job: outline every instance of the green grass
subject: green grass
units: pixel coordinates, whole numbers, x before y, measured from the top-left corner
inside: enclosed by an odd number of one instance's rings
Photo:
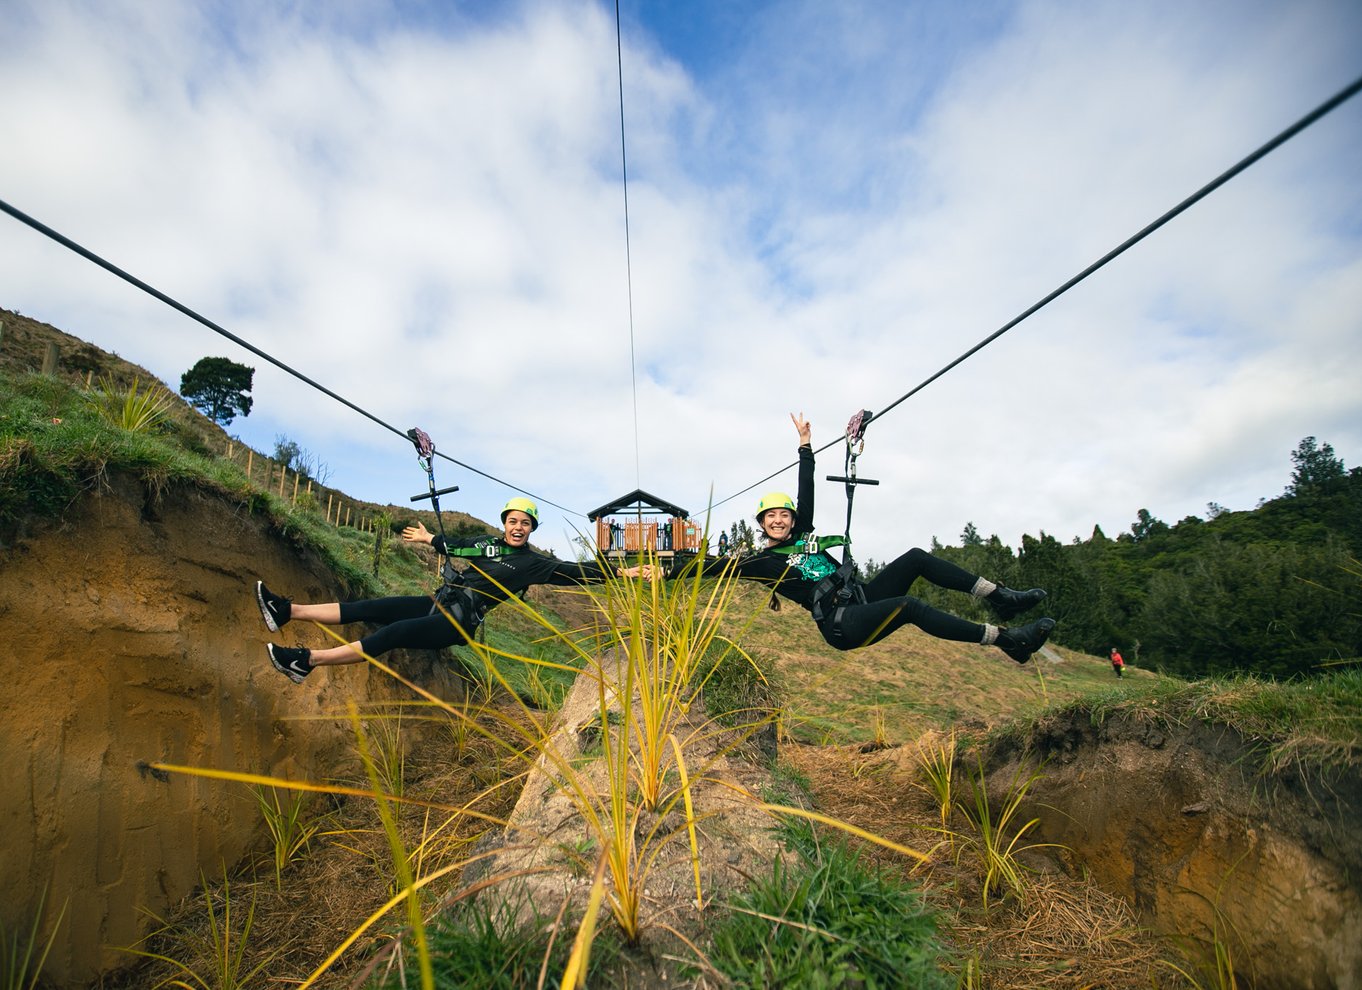
[[[777,859],[769,876],[758,878],[729,903],[727,915],[714,923],[706,953],[711,964],[737,988],[786,987],[858,988],[945,988],[954,985],[942,965],[948,961],[937,939],[937,920],[918,891],[890,875],[866,865],[844,841],[823,842],[809,823],[796,821],[783,826],[784,838],[792,855]]]
[[[428,934],[436,986],[445,987],[474,986],[488,990],[530,990],[541,986],[550,990],[558,990],[572,944],[573,923],[563,924],[553,938],[553,921],[534,914],[526,901],[508,897],[493,905],[486,901],[461,901],[440,915]],[[599,986],[598,975],[606,970],[620,951],[618,942],[607,936],[598,936],[594,944],[588,974],[588,986]],[[391,990],[412,984],[396,965],[391,972],[382,974],[369,985],[376,990]]]
[[[1270,769],[1299,760],[1322,769],[1355,764],[1362,755],[1362,669],[1351,667],[1311,679],[1286,682],[1263,680],[1250,676],[1184,682],[1171,679],[1151,680],[1078,696],[1052,709],[1051,715],[1085,714],[1096,727],[1116,717],[1139,718],[1172,727],[1198,722],[1229,726],[1263,754],[1263,769]],[[1003,730],[1003,734],[1027,734],[1035,719],[1017,719]]]

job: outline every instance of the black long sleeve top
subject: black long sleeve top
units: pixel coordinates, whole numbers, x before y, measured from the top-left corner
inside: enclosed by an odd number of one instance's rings
[[[808,553],[800,546],[812,531],[815,501],[814,484],[815,459],[810,445],[799,446],[798,489],[795,520],[790,537],[743,557],[708,557],[677,563],[669,577],[695,573],[697,567],[703,576],[715,576],[730,568],[742,578],[769,585],[774,592],[810,610],[814,604],[814,591],[823,578],[837,570],[839,563],[825,550]]]
[[[464,573],[463,587],[469,592],[480,614],[537,584],[562,585],[597,583],[607,580],[607,572],[596,563],[564,561],[526,546],[513,548],[501,537],[449,538],[437,535],[431,543],[439,553],[454,548],[476,548],[484,551],[485,555],[468,558],[470,565]]]

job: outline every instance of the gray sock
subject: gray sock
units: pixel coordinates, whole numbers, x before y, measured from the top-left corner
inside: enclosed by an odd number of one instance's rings
[[[996,590],[998,586],[994,583],[987,580],[979,576],[976,581],[970,592],[971,595],[980,598],[986,598]]]

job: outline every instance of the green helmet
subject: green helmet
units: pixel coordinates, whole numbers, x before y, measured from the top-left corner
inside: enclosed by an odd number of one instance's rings
[[[779,508],[785,508],[793,513],[797,510],[794,501],[786,492],[769,492],[760,498],[757,505],[756,520],[760,523],[763,514],[770,509]]]
[[[523,497],[513,497],[506,503],[501,512],[500,518],[504,525],[506,517],[509,512],[518,510],[529,516],[532,521],[532,531],[536,529],[539,523],[537,505],[530,499]]]

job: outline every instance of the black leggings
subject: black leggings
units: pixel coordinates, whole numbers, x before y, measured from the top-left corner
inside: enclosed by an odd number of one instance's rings
[[[359,640],[361,648],[368,656],[375,657],[395,648],[440,649],[468,642],[455,625],[439,611],[432,612],[433,602],[430,596],[401,596],[340,603],[340,623],[365,622],[383,624],[383,628]],[[450,612],[471,636],[478,623],[470,623],[460,614],[465,610],[450,608]]]
[[[934,637],[951,641],[981,643],[984,633],[984,626],[935,609],[919,599],[906,595],[910,587],[919,576],[939,587],[970,593],[978,578],[953,563],[935,557],[920,548],[913,548],[889,564],[874,578],[863,585],[867,603],[847,606],[842,612],[839,623],[834,623],[834,614],[829,614],[819,626],[826,641],[838,650],[848,650],[870,645],[881,640],[906,624],[913,624]]]

